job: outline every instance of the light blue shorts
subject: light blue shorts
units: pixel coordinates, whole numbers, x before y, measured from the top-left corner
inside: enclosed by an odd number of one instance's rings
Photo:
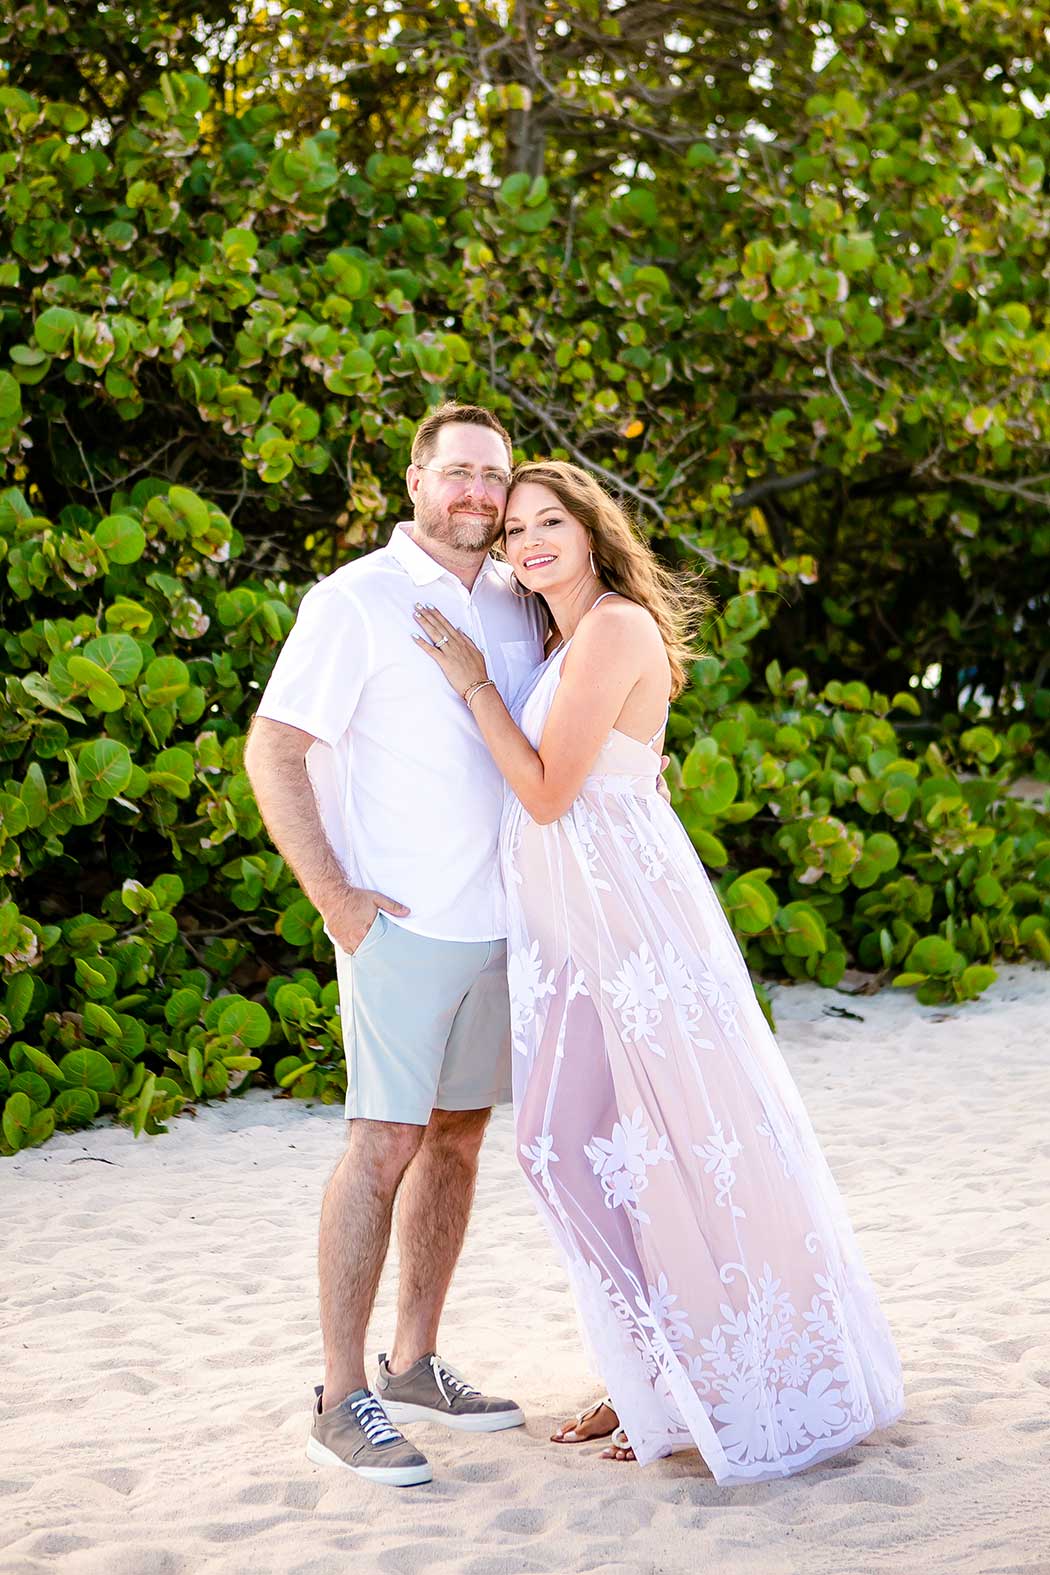
[[[346,1118],[426,1125],[434,1109],[453,1111],[482,1109],[511,1099],[510,1017],[505,940],[461,942],[422,936],[403,928],[381,910],[352,956],[336,946],[341,1023],[348,1075]]]

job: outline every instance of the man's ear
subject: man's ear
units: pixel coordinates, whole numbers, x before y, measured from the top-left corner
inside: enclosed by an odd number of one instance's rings
[[[410,464],[407,468],[405,475],[406,487],[410,499],[414,500],[420,486],[422,478],[421,473],[415,464]]]

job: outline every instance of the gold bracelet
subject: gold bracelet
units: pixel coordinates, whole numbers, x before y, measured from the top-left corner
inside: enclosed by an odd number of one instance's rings
[[[472,703],[478,692],[485,687],[492,685],[494,687],[494,680],[487,678],[472,685],[465,691],[463,697],[468,708],[472,710]]]

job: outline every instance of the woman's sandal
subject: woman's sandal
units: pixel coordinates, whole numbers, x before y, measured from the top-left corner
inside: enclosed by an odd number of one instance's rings
[[[625,1462],[632,1462],[637,1459],[633,1449],[630,1445],[626,1432],[622,1427],[616,1427],[611,1436],[611,1446],[601,1452],[600,1458]]]
[[[607,1407],[615,1418],[616,1414],[610,1396],[605,1396],[597,1402],[577,1415],[573,1423],[565,1424],[551,1436],[551,1441],[558,1443],[581,1443],[608,1436],[614,1432],[617,1422],[608,1428],[578,1436],[578,1430],[599,1412],[603,1407]]]

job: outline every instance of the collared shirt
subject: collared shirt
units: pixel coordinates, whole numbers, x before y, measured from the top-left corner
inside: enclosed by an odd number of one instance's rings
[[[313,734],[307,767],[326,836],[352,884],[376,891],[409,907],[411,913],[394,921],[420,934],[451,940],[492,940],[506,935],[505,902],[496,850],[505,786],[470,711],[434,661],[411,638],[422,632],[413,615],[416,602],[432,603],[485,653],[487,671],[507,704],[542,659],[542,620],[532,600],[519,598],[509,588],[510,567],[488,557],[470,591],[411,538],[411,523],[400,522],[387,546],[341,567],[307,592],[262,697],[257,714]]]

